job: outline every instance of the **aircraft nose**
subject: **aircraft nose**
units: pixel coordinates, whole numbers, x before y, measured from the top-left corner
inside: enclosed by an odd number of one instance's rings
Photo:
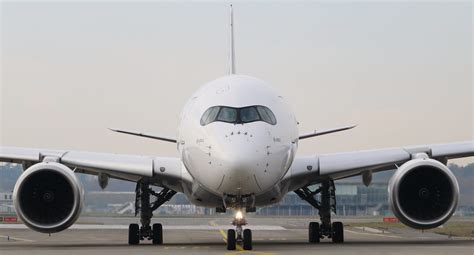
[[[241,194],[249,194],[257,192],[264,188],[259,183],[257,179],[257,172],[264,172],[267,159],[267,147],[270,142],[268,137],[262,136],[252,135],[237,131],[226,136],[222,140],[216,141],[218,145],[215,152],[216,160],[222,169],[224,176],[222,180],[221,191],[228,194],[237,194],[241,191]]]
[[[220,153],[222,162],[226,170],[229,175],[238,175],[251,174],[258,162],[264,154],[252,143],[241,141],[237,141],[233,141],[228,143],[221,147]]]
[[[252,125],[235,125],[232,129],[228,129],[228,124],[222,124],[221,129],[215,130],[218,134],[212,137],[207,148],[209,157],[208,166],[213,172],[207,171],[208,177],[202,182],[213,180],[215,190],[221,194],[234,195],[245,195],[258,194],[270,189],[277,183],[288,168],[291,161],[293,151],[292,146],[283,142],[277,137],[275,138],[271,130],[266,126],[266,123],[255,123]]]

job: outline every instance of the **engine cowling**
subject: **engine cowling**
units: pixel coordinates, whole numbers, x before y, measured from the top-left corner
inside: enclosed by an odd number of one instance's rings
[[[36,231],[46,233],[53,233],[61,231],[71,226],[77,219],[81,211],[83,204],[83,189],[81,184],[76,177],[73,171],[66,166],[62,164],[54,162],[41,162],[30,167],[20,175],[14,188],[13,196],[14,204],[17,214],[24,224]]]
[[[446,166],[438,161],[427,158],[417,158],[409,161],[402,165],[394,174],[389,183],[389,204],[396,217],[404,224],[417,229],[426,229],[438,227],[447,221],[452,215],[456,208],[459,195],[459,188],[456,178]]]

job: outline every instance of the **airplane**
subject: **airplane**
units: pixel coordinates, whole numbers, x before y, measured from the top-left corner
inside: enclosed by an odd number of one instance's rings
[[[396,169],[389,183],[389,203],[395,216],[403,223],[412,228],[423,229],[435,228],[449,220],[457,206],[459,191],[457,180],[447,166],[448,159],[474,156],[474,141],[370,150],[305,156],[297,155],[298,144],[301,140],[351,129],[354,125],[303,134],[299,134],[297,118],[284,98],[267,83],[257,78],[236,73],[235,56],[233,11],[230,5],[230,45],[229,74],[206,84],[193,94],[185,106],[179,118],[177,137],[153,135],[117,129],[110,129],[117,132],[176,144],[179,157],[138,156],[77,151],[11,147],[0,146],[0,161],[22,164],[24,170],[14,186],[14,206],[21,221],[32,230],[45,233],[61,232],[71,226],[79,217],[83,203],[84,191],[75,173],[97,175],[100,187],[105,188],[110,178],[136,182],[136,212],[140,217],[140,224],[129,224],[128,243],[134,246],[147,239],[157,246],[163,244],[163,227],[160,223],[151,224],[153,212],[178,192],[184,193],[190,202],[198,206],[213,208],[221,214],[230,208],[236,212],[232,223],[234,227],[227,230],[227,250],[236,250],[236,244],[242,244],[244,250],[253,250],[251,228],[244,228],[247,223],[246,214],[253,212],[258,208],[278,203],[288,192],[293,192],[318,210],[319,219],[308,224],[308,243],[318,243],[326,237],[336,243],[344,242],[344,225],[331,220],[336,200],[334,180],[361,175],[364,185],[370,185],[373,173]],[[152,186],[162,188],[159,192],[153,191]]]

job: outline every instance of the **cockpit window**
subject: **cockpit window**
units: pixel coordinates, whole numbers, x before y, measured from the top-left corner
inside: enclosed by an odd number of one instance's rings
[[[212,107],[206,110],[201,119],[201,125],[206,125],[210,123],[216,119],[217,115],[219,112],[220,107],[216,106],[217,107]]]
[[[239,108],[224,106],[215,106],[211,107],[205,111],[201,119],[200,123],[204,126],[213,122],[218,121],[237,124],[243,124],[258,121],[262,121],[272,125],[276,125],[276,119],[272,111],[268,108],[264,106],[260,106],[250,106]]]
[[[274,114],[266,107],[261,106],[257,106],[257,109],[263,121],[264,121],[271,124],[276,124],[276,120]]]
[[[228,107],[221,107],[221,108],[217,117],[217,121],[220,121],[234,123],[237,121],[237,109]]]
[[[240,113],[241,121],[244,123],[256,121],[258,121],[260,118],[255,107],[244,107],[246,108],[241,108]]]

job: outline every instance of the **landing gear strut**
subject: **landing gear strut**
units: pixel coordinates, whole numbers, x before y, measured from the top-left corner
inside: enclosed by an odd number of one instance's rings
[[[241,210],[238,210],[236,214],[232,223],[236,228],[235,230],[233,229],[228,229],[227,236],[227,249],[230,250],[234,250],[236,249],[236,245],[237,243],[241,243],[243,247],[244,250],[252,250],[252,233],[250,229],[247,229],[243,230],[242,226],[246,226],[247,222]]]
[[[318,210],[321,222],[322,223],[314,222],[310,222],[308,232],[308,238],[310,243],[319,243],[321,238],[331,238],[334,243],[342,243],[344,240],[343,224],[340,222],[335,222],[331,223],[331,211],[336,213],[336,205],[335,186],[333,180],[328,180],[322,182],[320,187],[313,191],[310,190],[307,186],[294,191],[300,198],[306,201]],[[320,195],[319,201],[316,196],[316,195]]]
[[[129,227],[128,243],[131,245],[139,244],[140,240],[152,240],[152,244],[158,245],[163,243],[162,224],[157,223],[150,226],[152,215],[153,217],[153,211],[159,208],[164,203],[170,199],[177,192],[164,188],[158,193],[154,191],[150,188],[148,183],[142,182],[138,182],[136,188],[135,216],[140,212],[140,219],[141,227],[137,224],[130,224]],[[152,194],[156,199],[152,204],[150,201],[150,197]]]

